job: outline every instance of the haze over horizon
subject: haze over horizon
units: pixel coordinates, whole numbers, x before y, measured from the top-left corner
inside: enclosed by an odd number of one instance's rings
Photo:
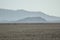
[[[17,10],[22,9],[30,11],[40,11],[48,15],[55,16],[56,16],[60,17],[60,0],[0,0],[0,8],[2,9],[6,9]]]
[[[28,23],[26,22],[31,23],[29,22],[34,23],[49,23],[47,22],[52,23],[50,22],[55,23],[60,23],[60,17],[52,16],[46,14],[40,11],[36,12],[38,11],[32,11],[20,10],[14,10],[4,9],[0,9],[0,23],[12,23],[10,22],[15,23]]]

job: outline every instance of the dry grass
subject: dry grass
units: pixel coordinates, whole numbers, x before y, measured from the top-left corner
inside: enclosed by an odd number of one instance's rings
[[[60,24],[58,23],[54,23],[56,24],[52,23],[52,24],[48,23],[44,24],[45,23],[40,24],[42,23],[38,23],[36,24],[0,24],[0,40],[60,40]]]

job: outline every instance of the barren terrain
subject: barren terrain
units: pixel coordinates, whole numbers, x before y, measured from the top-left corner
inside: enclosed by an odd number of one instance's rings
[[[60,40],[60,23],[0,23],[0,40]]]

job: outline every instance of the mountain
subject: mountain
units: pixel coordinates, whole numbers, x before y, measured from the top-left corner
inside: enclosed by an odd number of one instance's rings
[[[39,23],[46,22],[46,20],[41,17],[29,17],[19,20],[15,21],[15,23]]]
[[[45,14],[42,12],[37,12],[22,10],[24,9],[18,10],[14,10],[4,9],[0,9],[0,23],[5,23],[3,22],[7,23],[5,22],[9,23],[13,22],[12,23],[18,22],[16,23],[21,22],[50,22],[55,23],[56,22],[60,22],[60,17],[50,16],[46,14]]]
[[[46,21],[46,20],[40,17],[28,17],[21,20],[17,20],[20,21]]]

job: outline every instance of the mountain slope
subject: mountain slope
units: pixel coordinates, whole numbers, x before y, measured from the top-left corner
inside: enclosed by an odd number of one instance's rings
[[[30,21],[34,20],[35,21],[40,21],[41,23],[41,20],[46,20],[46,22],[60,22],[60,17],[51,16],[47,15],[42,12],[35,12],[23,10],[12,10],[4,9],[0,9],[0,22],[16,22],[21,21],[25,21],[29,20]],[[31,20],[31,19],[32,19],[33,20]]]
[[[26,23],[39,23],[46,22],[46,20],[40,17],[29,17],[19,20],[15,21],[15,23],[23,23],[21,22]]]

